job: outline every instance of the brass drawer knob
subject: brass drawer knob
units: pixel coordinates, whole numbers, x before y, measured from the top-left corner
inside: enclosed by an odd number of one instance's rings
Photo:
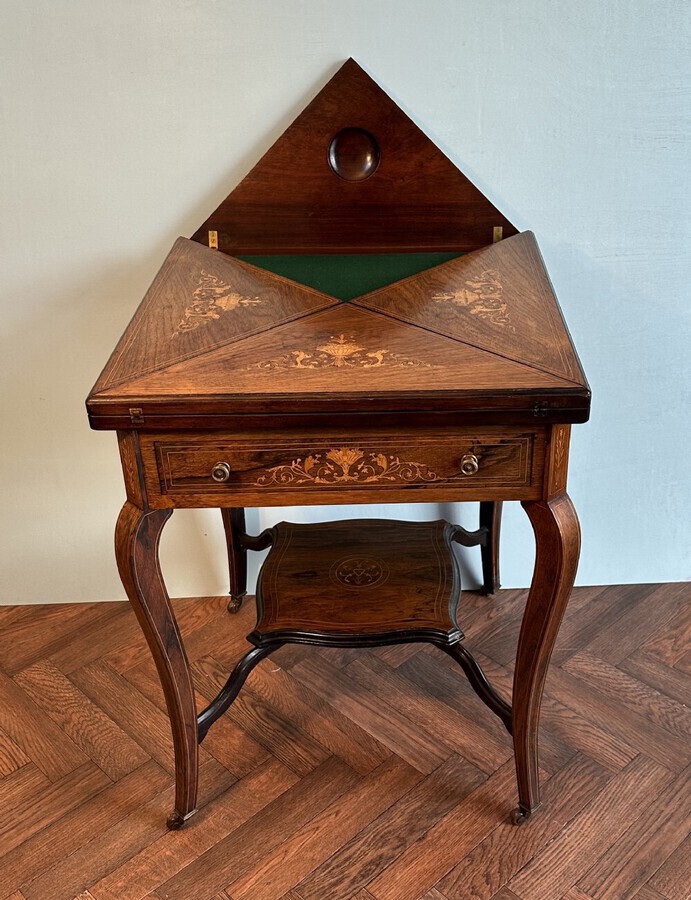
[[[226,482],[229,480],[231,472],[230,466],[225,462],[219,462],[214,465],[211,472],[211,476],[214,481],[221,483]]]
[[[466,476],[471,476],[476,474],[479,469],[479,463],[477,457],[473,454],[465,454],[461,461],[461,473]]]

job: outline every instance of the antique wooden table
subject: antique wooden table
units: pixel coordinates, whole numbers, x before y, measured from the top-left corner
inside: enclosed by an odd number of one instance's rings
[[[483,701],[503,720],[514,740],[519,800],[516,821],[524,821],[539,804],[537,738],[541,697],[549,659],[574,579],[579,551],[579,525],[566,489],[570,425],[587,420],[591,396],[532,234],[518,232],[354,62],[349,60],[191,240],[178,239],[86,402],[92,427],[117,431],[127,496],[115,533],[119,571],[156,662],[170,714],[176,761],[176,799],[170,827],[179,826],[196,808],[199,745],[213,721],[228,707],[254,663],[287,640],[355,646],[402,640],[430,640],[457,658]],[[246,549],[273,544],[260,592],[260,622],[250,639],[255,643],[210,707],[197,717],[187,657],[160,571],[157,548],[162,528],[175,508],[217,507],[223,510],[236,606],[244,592]],[[535,530],[536,561],[517,648],[512,701],[498,696],[465,646],[456,619],[459,584],[451,543],[483,543],[486,588],[494,590],[499,519],[502,500],[520,500]],[[344,526],[282,526],[254,539],[244,534],[245,506],[482,501],[481,529],[473,535],[456,526],[355,523]],[[324,560],[335,545],[344,551],[315,571],[309,591],[303,575],[310,548]],[[323,604],[338,605],[341,594],[358,612],[330,628]],[[427,593],[436,597],[416,607],[409,599]]]

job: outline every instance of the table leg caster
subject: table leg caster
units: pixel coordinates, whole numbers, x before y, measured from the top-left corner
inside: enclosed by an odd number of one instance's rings
[[[169,830],[178,830],[183,827],[186,821],[196,813],[196,808],[185,814],[182,814],[176,810],[173,811],[168,818],[166,823]]]
[[[513,825],[519,826],[525,824],[531,817],[534,811],[520,804],[510,815],[510,820]]]
[[[232,614],[238,613],[242,606],[246,593],[243,593],[238,595],[230,597],[227,607],[227,611]]]

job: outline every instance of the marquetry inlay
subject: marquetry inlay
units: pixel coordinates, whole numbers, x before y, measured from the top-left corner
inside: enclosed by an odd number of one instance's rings
[[[288,464],[271,467],[259,476],[254,485],[261,487],[280,485],[362,483],[398,483],[431,482],[439,480],[439,476],[424,464],[400,459],[397,455],[355,448],[336,448],[316,452],[303,458],[299,457]]]
[[[174,335],[195,330],[199,327],[219,318],[226,313],[239,308],[257,304],[261,302],[260,298],[244,296],[225,283],[217,276],[202,270],[198,285],[194,291],[190,305],[185,308],[182,319],[174,331]]]
[[[331,567],[329,574],[331,581],[350,588],[372,587],[385,581],[388,577],[389,571],[381,559],[369,557],[347,557],[339,560]]]
[[[382,348],[370,349],[360,344],[352,335],[341,334],[333,336],[326,342],[317,345],[312,349],[296,348],[276,358],[258,362],[250,367],[269,372],[281,370],[339,368],[377,368],[385,366],[391,368],[431,368],[431,364]]]
[[[476,278],[466,280],[463,286],[451,291],[442,291],[432,295],[431,299],[440,302],[452,303],[457,306],[464,307],[472,314],[489,321],[493,325],[510,327],[508,307],[503,298],[503,286],[499,278],[499,273],[492,269],[487,269]]]

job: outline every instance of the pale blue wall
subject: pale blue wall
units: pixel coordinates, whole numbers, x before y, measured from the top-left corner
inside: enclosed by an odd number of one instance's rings
[[[114,436],[89,432],[82,401],[176,235],[191,233],[343,61],[352,54],[518,227],[535,230],[593,389],[591,424],[574,428],[570,489],[582,519],[584,539],[580,584],[679,580],[689,577],[689,430],[689,37],[691,5],[681,0],[542,0],[424,0],[218,0],[80,0],[64,3],[4,1],[0,8],[2,243],[2,439],[0,603],[106,599],[123,596],[112,559],[112,527],[123,496]],[[219,516],[194,512],[176,515],[164,540],[164,559],[175,594],[212,593],[226,589]],[[527,585],[532,562],[532,535],[520,508],[507,510],[503,563],[505,585]]]

